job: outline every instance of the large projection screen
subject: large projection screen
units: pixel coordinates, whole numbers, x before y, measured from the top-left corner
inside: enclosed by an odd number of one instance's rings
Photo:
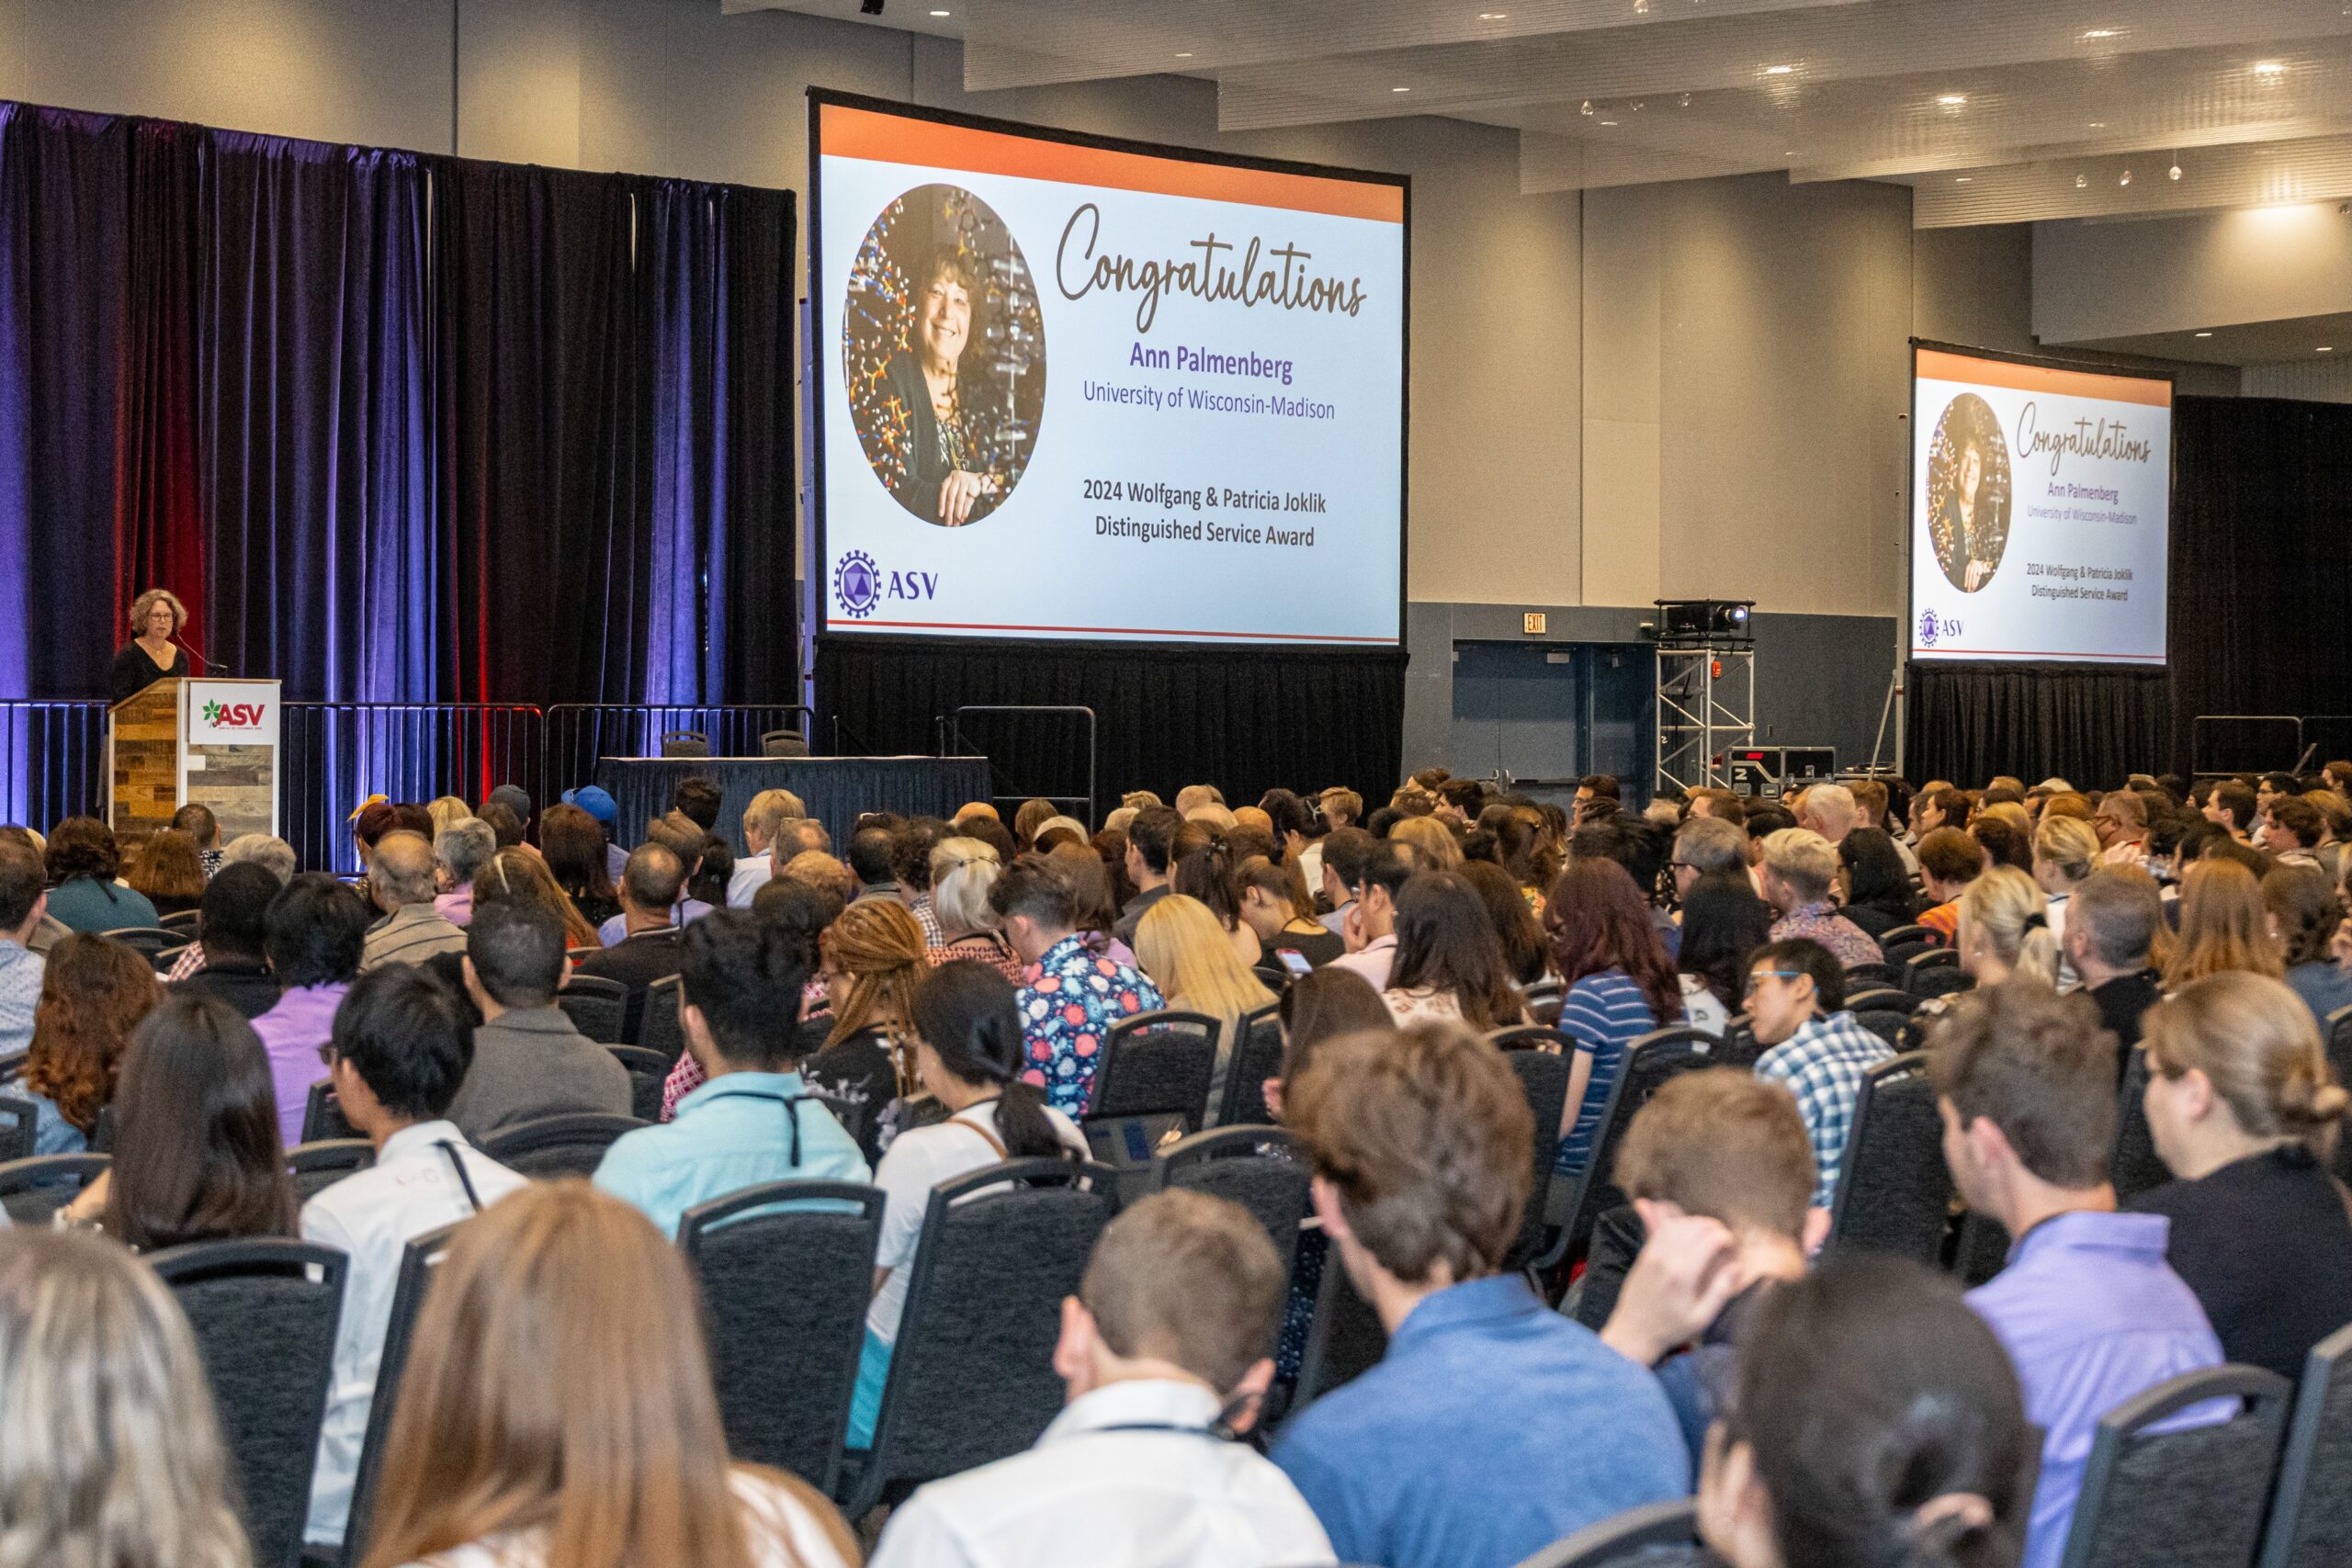
[[[1407,182],[1400,176],[1210,157],[811,92],[814,470],[811,571],[826,634],[1314,647],[1396,645],[1402,623],[1407,355]]]
[[[2116,374],[1922,344],[1915,345],[1910,512],[1909,657],[1922,660],[2050,661],[2162,666],[2167,659],[2166,581],[2171,473],[2171,381],[2165,378]]]

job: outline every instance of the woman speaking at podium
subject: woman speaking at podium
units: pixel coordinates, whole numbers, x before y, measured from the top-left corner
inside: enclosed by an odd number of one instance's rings
[[[141,593],[134,603],[130,618],[134,638],[119,651],[111,669],[111,702],[119,704],[162,679],[187,677],[190,672],[187,652],[172,640],[187,617],[184,604],[168,590],[152,589]]]

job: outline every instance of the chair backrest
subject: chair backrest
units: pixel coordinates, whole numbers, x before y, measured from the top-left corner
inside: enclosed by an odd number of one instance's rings
[[[199,934],[201,923],[201,910],[187,910],[160,917],[158,924],[161,929],[175,933],[184,941],[192,940]]]
[[[763,756],[773,758],[805,757],[809,755],[808,741],[801,731],[787,728],[764,731],[761,738]]]
[[[2137,1568],[2143,1564],[2178,1568],[2245,1568],[2254,1558],[2279,1458],[2290,1388],[2284,1379],[2258,1368],[2223,1364],[2169,1380],[2116,1407],[2099,1419],[2060,1568]],[[2227,1419],[2171,1430],[2154,1429],[2191,1407],[2218,1401],[2244,1401]]]
[[[1687,1546],[1698,1540],[1694,1501],[1687,1498],[1656,1503],[1624,1512],[1584,1529],[1523,1561],[1518,1568],[1634,1568],[1651,1549]]]
[[[663,1058],[659,1052],[639,1046],[615,1045],[607,1047],[629,1072],[632,1090],[632,1115],[641,1122],[651,1123],[659,1121],[665,1085],[673,1064]]]
[[[1298,1379],[1284,1416],[1286,1421],[1316,1399],[1350,1382],[1379,1362],[1385,1351],[1387,1334],[1374,1309],[1353,1286],[1336,1250],[1326,1246],[1313,1314],[1302,1356]]]
[[[37,1226],[49,1224],[56,1212],[71,1202],[89,1183],[110,1167],[110,1156],[98,1153],[33,1156],[0,1164],[0,1205],[13,1224]]]
[[[2173,1180],[2173,1175],[2157,1152],[2144,1107],[2150,1070],[2144,1050],[2132,1048],[2119,1099],[2115,1137],[2110,1158],[2110,1179],[2120,1201],[2125,1201]]]
[[[1271,1125],[1227,1126],[1194,1134],[1163,1149],[1154,1159],[1148,1190],[1187,1189],[1230,1200],[1247,1209],[1266,1230],[1283,1263],[1286,1280],[1295,1263],[1301,1222],[1307,1216],[1311,1171],[1286,1132]]]
[[[288,1169],[299,1199],[304,1201],[351,1173],[372,1167],[376,1149],[367,1138],[328,1140],[300,1145],[286,1152]]]
[[[151,955],[151,965],[159,976],[168,976],[193,943],[181,942],[175,945],[161,948]]]
[[[1751,1069],[1766,1049],[1754,1034],[1751,1015],[1743,1011],[1727,1020],[1720,1050],[1720,1065]]]
[[[133,947],[149,959],[166,948],[187,945],[186,935],[160,927],[125,927],[109,930],[98,934]]]
[[[2352,1561],[2352,1377],[2338,1375],[2352,1352],[2352,1325],[2329,1336],[2309,1353],[2298,1390],[2257,1568],[2335,1568]]]
[[[682,977],[673,975],[649,984],[643,1003],[637,1045],[659,1053],[671,1067],[675,1066],[686,1044],[680,1012],[682,1002]]]
[[[1866,1011],[1858,1010],[1853,1013],[1856,1022],[1861,1027],[1899,1050],[1904,1030],[1910,1021],[1908,1014],[1889,1010],[1873,1010]]]
[[[1264,1082],[1281,1073],[1283,1042],[1277,1004],[1272,1004],[1245,1015],[1230,1052],[1223,1096],[1215,1119],[1218,1125],[1263,1125],[1272,1121],[1262,1093]]]
[[[1849,991],[1846,998],[1847,1009],[1859,1014],[1867,1010],[1879,1010],[1897,1012],[1907,1016],[1917,1009],[1918,998],[1900,989],[1887,986],[1874,986]]]
[[[1883,950],[1890,951],[1896,946],[1920,945],[1930,946],[1938,945],[1940,940],[1931,929],[1915,923],[1892,927],[1878,938]]]
[[[1554,1027],[1529,1025],[1497,1031],[1488,1037],[1501,1049],[1519,1081],[1533,1119],[1533,1178],[1519,1231],[1506,1261],[1506,1268],[1521,1266],[1542,1253],[1544,1230],[1551,1222],[1550,1207],[1559,1135],[1570,1075],[1572,1042]]]
[[[1556,1024],[1564,1003],[1565,988],[1564,983],[1555,978],[1545,978],[1525,987],[1522,993],[1530,1020],[1536,1024],[1550,1025]]]
[[[876,1187],[838,1182],[785,1181],[761,1184],[685,1211],[677,1241],[698,1282],[713,1376],[730,1454],[738,1460],[788,1470],[830,1495],[838,1483],[845,1429],[856,1380],[886,1199]]]
[[[1682,1073],[1722,1064],[1719,1040],[1702,1031],[1684,1026],[1654,1031],[1627,1043],[1615,1081],[1611,1084],[1586,1167],[1572,1179],[1572,1196],[1566,1204],[1566,1224],[1554,1251],[1562,1257],[1587,1235],[1600,1212],[1626,1201],[1611,1179],[1615,1153],[1634,1114],[1665,1083]],[[1547,1255],[1544,1267],[1558,1261],[1557,1256]]]
[[[347,1258],[338,1250],[280,1238],[252,1238],[198,1243],[158,1250],[148,1260],[172,1290],[194,1331],[241,1483],[240,1494],[255,1563],[263,1568],[295,1568],[299,1562],[346,1280]]]
[[[1905,962],[1902,987],[1916,998],[1923,998],[1965,988],[1969,978],[1960,970],[1958,953],[1949,949],[1932,949],[1913,955]]]
[[[1875,1064],[1863,1074],[1836,1188],[1829,1241],[1832,1246],[1872,1248],[1907,1257],[1932,1269],[1939,1264],[1953,1188],[1942,1150],[1942,1125],[1925,1053],[1914,1053]]]
[[[1844,972],[1849,989],[1899,986],[1902,975],[1892,964],[1878,962],[1853,965]]]
[[[331,1080],[322,1078],[311,1087],[306,1106],[301,1137],[304,1144],[337,1140],[347,1140],[360,1135],[342,1111]]]
[[[429,1284],[447,1256],[457,1224],[418,1235],[405,1244],[398,1269],[368,1418],[355,1472],[344,1545],[344,1563],[356,1563],[364,1558],[389,1436],[416,1324]]]
[[[1107,1133],[1120,1143],[1131,1163],[1145,1164],[1151,1156],[1148,1143],[1135,1147],[1136,1137],[1163,1129],[1112,1128],[1107,1124],[1146,1118],[1174,1119],[1187,1134],[1196,1130],[1215,1073],[1221,1021],[1208,1014],[1166,1010],[1132,1015],[1112,1025],[1102,1040],[1083,1121],[1091,1134]]]
[[[1117,1208],[1116,1172],[1102,1165],[1044,1157],[998,1164],[933,1189],[876,1421],[873,1448],[843,1512],[860,1517],[892,1483],[945,1476],[1024,1450],[1063,1405],[1065,1391],[1051,1364],[1064,1298],[1076,1292],[1092,1247]]]
[[[14,1161],[30,1157],[34,1153],[39,1108],[33,1101],[15,1095],[0,1095],[0,1161]]]
[[[574,974],[557,995],[556,1003],[583,1036],[594,1042],[611,1044],[622,1043],[629,988],[618,980]]]
[[[664,730],[660,737],[660,753],[665,759],[702,759],[710,756],[710,744],[707,735],[700,731],[689,729]]]
[[[571,1175],[592,1177],[606,1151],[620,1136],[649,1124],[636,1118],[597,1113],[577,1113],[537,1118],[512,1125],[481,1140],[480,1149],[489,1158],[531,1179],[549,1179]]]

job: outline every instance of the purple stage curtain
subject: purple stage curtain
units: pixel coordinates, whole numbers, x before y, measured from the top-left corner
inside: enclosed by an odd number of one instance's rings
[[[100,695],[131,596],[151,584],[172,588],[195,612],[187,637],[223,670],[283,679],[288,698],[371,702],[694,703],[792,701],[798,694],[791,558],[794,198],[785,192],[502,165],[0,103],[0,562],[13,615],[0,627],[0,695]]]

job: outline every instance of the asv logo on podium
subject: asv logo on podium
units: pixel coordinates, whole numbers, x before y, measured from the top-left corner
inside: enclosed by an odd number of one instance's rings
[[[264,721],[266,705],[254,703],[225,704],[209,700],[202,707],[202,717],[208,725],[217,728],[258,728]]]

